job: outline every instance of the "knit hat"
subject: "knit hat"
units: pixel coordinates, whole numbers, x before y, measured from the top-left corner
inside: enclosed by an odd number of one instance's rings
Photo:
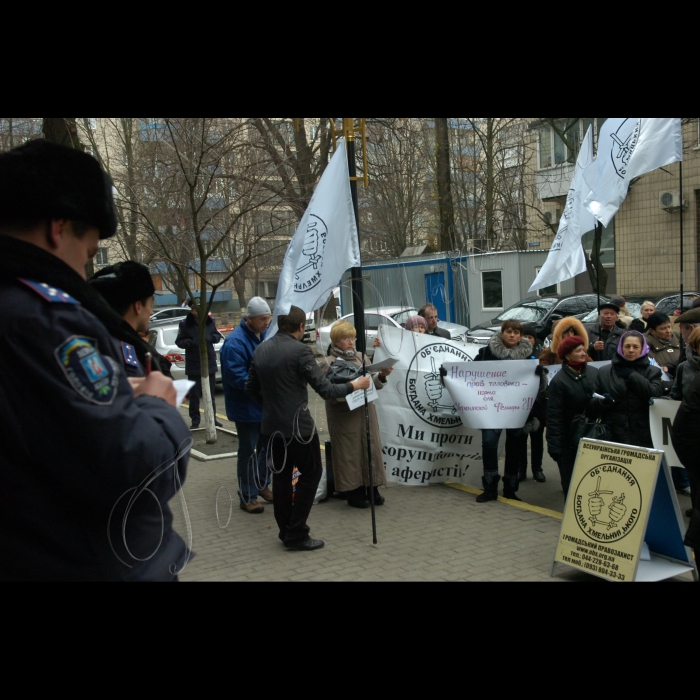
[[[98,271],[89,281],[90,285],[104,297],[111,307],[121,313],[132,304],[138,301],[143,301],[153,296],[156,290],[151,275],[147,266],[133,261],[127,261],[106,267]]]
[[[62,219],[85,223],[99,229],[101,239],[111,238],[116,232],[118,223],[111,179],[94,157],[81,151],[40,139],[31,142],[0,155],[0,216],[4,222],[32,221]]]
[[[427,321],[423,317],[419,316],[413,316],[408,319],[405,325],[406,330],[411,331],[415,328],[421,326],[427,330]]]
[[[266,300],[260,297],[255,297],[249,300],[247,311],[247,316],[250,318],[267,315],[271,315],[271,310]]]
[[[617,352],[619,356],[625,360],[623,350],[625,339],[630,336],[634,336],[642,340],[642,352],[638,359],[648,356],[650,352],[650,348],[644,335],[636,331],[629,331],[621,337]]]
[[[522,336],[529,336],[534,337],[537,341],[537,327],[533,324],[523,324],[522,329]]]
[[[586,345],[585,340],[579,336],[572,336],[564,339],[560,344],[558,350],[558,356],[561,361],[564,362],[566,357],[578,347]]]

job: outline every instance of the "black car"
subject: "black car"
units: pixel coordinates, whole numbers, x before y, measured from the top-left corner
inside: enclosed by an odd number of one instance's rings
[[[628,295],[624,297],[627,303],[626,307],[633,318],[641,318],[641,308],[645,301],[650,301],[655,304],[657,311],[670,317],[674,315],[675,310],[680,307],[680,295],[678,292],[656,293]],[[684,292],[684,310],[688,310],[692,308],[692,304],[700,297],[700,293],[693,291],[688,292]],[[592,324],[597,322],[599,316],[593,311],[583,318],[583,324]]]
[[[502,323],[507,320],[517,320],[524,324],[534,324],[537,329],[537,336],[540,341],[544,341],[551,332],[552,322],[571,316],[581,319],[593,310],[598,310],[598,296],[594,294],[587,295],[538,297],[524,300],[519,302],[505,311],[489,323],[481,324],[471,329],[468,335],[468,340],[472,342],[487,343],[493,334],[500,332]],[[608,297],[601,297],[601,302],[609,302]]]

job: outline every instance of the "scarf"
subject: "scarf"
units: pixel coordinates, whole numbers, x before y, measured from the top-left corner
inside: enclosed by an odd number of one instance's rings
[[[57,257],[28,242],[8,236],[0,235],[0,283],[13,284],[19,278],[48,284],[67,293],[100,320],[113,338],[134,346],[139,360],[146,367],[146,353],[151,352],[153,356],[153,370],[161,369],[161,357],[143,341],[136,331],[113,310],[99,293],[95,290],[76,272]]]
[[[340,349],[335,346],[331,347],[331,354],[336,357],[346,359],[359,359],[356,350],[352,350],[344,351]]]
[[[581,373],[586,366],[587,366],[587,362],[585,360],[584,362],[578,363],[572,363],[566,362],[567,366],[578,373]]]

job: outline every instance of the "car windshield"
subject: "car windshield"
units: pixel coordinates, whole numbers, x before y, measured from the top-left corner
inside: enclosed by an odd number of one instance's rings
[[[391,317],[397,324],[403,326],[407,321],[407,320],[413,316],[418,315],[418,311],[415,309],[409,309],[395,314],[394,313]]]
[[[542,299],[535,301],[522,303],[506,311],[496,318],[498,321],[515,320],[528,323],[537,322],[543,319],[556,303],[555,299]]]

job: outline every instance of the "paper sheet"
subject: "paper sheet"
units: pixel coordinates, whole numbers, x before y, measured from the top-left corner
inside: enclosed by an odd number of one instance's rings
[[[182,404],[185,398],[191,389],[196,383],[188,380],[178,380],[173,382],[175,387],[177,391],[177,407],[179,408]]]
[[[365,391],[359,390],[347,396],[346,400],[351,411],[353,411],[365,405],[365,396],[364,398]],[[367,401],[370,403],[378,399],[378,392],[373,382],[372,382],[368,391],[367,389]]]
[[[389,358],[382,361],[371,365],[366,368],[366,371],[371,374],[378,373],[385,370],[389,369],[393,367],[399,362],[399,358]]]

